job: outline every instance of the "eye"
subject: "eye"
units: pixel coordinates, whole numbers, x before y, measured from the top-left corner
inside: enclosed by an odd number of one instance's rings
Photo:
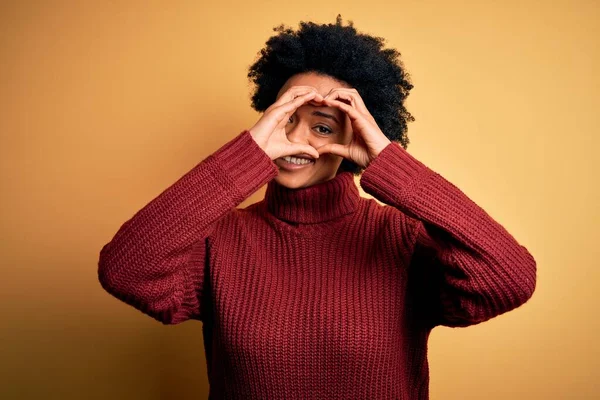
[[[333,131],[329,128],[327,126],[321,125],[319,125],[314,128],[321,134],[331,134]]]
[[[288,123],[293,123],[293,116],[290,116],[288,120]]]

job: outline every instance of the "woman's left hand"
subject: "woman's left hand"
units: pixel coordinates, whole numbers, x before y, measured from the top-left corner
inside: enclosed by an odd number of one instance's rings
[[[345,113],[349,117],[352,127],[353,132],[351,142],[345,145],[339,144],[328,144],[317,148],[318,154],[331,153],[343,157],[353,162],[363,168],[367,167],[391,141],[385,136],[366,107],[357,90],[348,88],[337,88],[331,90],[324,98],[322,104],[326,106],[338,108]]]

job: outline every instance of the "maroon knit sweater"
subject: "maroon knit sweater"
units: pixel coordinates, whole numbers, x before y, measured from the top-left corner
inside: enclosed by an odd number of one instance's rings
[[[429,378],[427,358],[427,337],[435,325],[465,326],[479,323],[526,303],[535,289],[536,263],[529,251],[455,186],[414,158],[397,144],[389,144],[364,172],[359,182],[365,191],[390,206],[360,197],[352,175],[344,171],[329,181],[302,189],[291,190],[274,183],[277,167],[245,131],[192,169],[125,222],[100,252],[98,276],[103,288],[117,298],[165,324],[176,324],[191,319],[202,320],[211,399],[427,399]],[[265,199],[242,210],[235,207],[268,182]]]

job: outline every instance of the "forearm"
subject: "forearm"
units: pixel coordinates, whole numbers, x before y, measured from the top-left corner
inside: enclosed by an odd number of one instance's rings
[[[415,245],[430,247],[442,265],[441,272],[447,286],[442,299],[446,311],[465,313],[461,317],[473,323],[487,319],[514,308],[523,303],[531,296],[535,287],[536,263],[527,249],[519,244],[510,233],[454,185],[413,157],[398,145],[391,143],[365,171],[361,179],[361,184],[366,192],[421,222],[415,226]],[[427,229],[433,233],[427,236]],[[427,244],[431,240],[438,243]]]
[[[111,241],[104,246],[100,253],[98,276],[104,288],[117,297],[156,317],[158,313],[169,312],[164,308],[171,308],[192,300],[202,278],[201,271],[197,270],[199,260],[192,259],[195,244],[208,236],[213,225],[217,221],[276,175],[277,171],[273,163],[255,143],[248,133],[244,132],[197,165],[151,201],[121,226]]]

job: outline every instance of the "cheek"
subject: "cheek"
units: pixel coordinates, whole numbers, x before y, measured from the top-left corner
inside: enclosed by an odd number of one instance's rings
[[[341,163],[343,159],[344,158],[330,153],[325,153],[327,154],[322,154],[319,158],[320,167],[322,167],[328,169],[337,169]]]
[[[337,134],[328,136],[314,136],[311,141],[312,147],[319,147],[328,144],[348,144],[352,136],[346,133],[341,134]]]

